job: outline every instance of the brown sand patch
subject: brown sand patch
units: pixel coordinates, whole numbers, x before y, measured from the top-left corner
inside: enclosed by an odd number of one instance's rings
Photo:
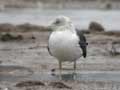
[[[20,82],[15,85],[16,87],[20,87],[33,86],[45,86],[45,84],[43,82],[39,81],[22,81]]]

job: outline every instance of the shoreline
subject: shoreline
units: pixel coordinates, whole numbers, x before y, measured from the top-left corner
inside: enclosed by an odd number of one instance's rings
[[[0,33],[4,32],[8,33],[6,32],[32,32],[30,31],[35,32],[33,31],[37,32],[35,31],[40,32],[42,31],[44,32],[48,31],[46,32],[51,32],[51,28],[50,30],[47,26],[41,25],[32,24],[28,23],[18,24],[17,25],[9,23],[0,23]],[[120,36],[120,30],[106,30],[101,32],[97,31],[92,31],[88,30],[84,29],[86,30],[79,30],[82,31],[87,34],[92,33],[97,34],[101,34],[110,36],[111,35],[116,36]]]
[[[119,10],[120,8],[120,1],[115,1],[113,0],[108,2],[107,0],[105,1],[89,0],[84,1],[84,0],[79,1],[77,0],[73,1],[69,1],[67,2],[63,0],[64,1],[55,0],[47,1],[41,0],[31,1],[33,0],[29,1],[19,1],[17,0],[9,1],[5,0],[7,1],[0,1],[0,11],[3,11],[9,9],[18,9],[33,8],[38,8],[45,9],[49,8],[47,9],[51,8],[66,9],[66,8],[77,9],[98,9],[109,10],[113,9],[111,10]]]

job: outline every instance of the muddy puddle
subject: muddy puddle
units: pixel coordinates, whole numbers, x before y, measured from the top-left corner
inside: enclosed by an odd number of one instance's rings
[[[46,73],[41,73],[43,74],[39,73],[40,74],[36,73],[38,74],[34,74],[28,77],[30,78],[28,79],[32,78],[30,79],[35,80],[50,81],[55,81],[60,80],[60,78],[63,80],[67,81],[71,80],[84,81],[113,81],[120,82],[120,72],[119,71],[117,72],[118,71],[113,71],[109,72],[108,70],[108,72],[96,71],[90,71],[92,72],[86,71],[81,71],[83,72],[78,72],[74,74],[70,73],[63,74],[62,73],[61,78],[59,74],[53,75],[49,73],[50,74]]]
[[[60,78],[59,69],[58,72],[53,72],[55,73],[49,72],[43,72],[35,73],[29,68],[20,66],[10,65],[1,65],[0,68],[0,81],[8,81],[12,82],[10,81],[14,82],[26,79],[27,80],[32,80],[53,81],[60,80]],[[120,83],[120,71],[78,71],[75,73],[70,73],[70,71],[68,72],[69,71],[64,71],[63,73],[62,71],[61,78],[63,80],[70,80],[85,81],[117,81],[117,82],[119,81]],[[71,72],[73,72],[72,70]]]

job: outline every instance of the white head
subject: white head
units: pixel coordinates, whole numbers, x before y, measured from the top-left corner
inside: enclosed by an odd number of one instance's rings
[[[62,28],[71,28],[73,26],[71,21],[70,18],[66,17],[66,16],[60,16],[55,19],[50,26],[52,30],[58,30],[59,29],[59,30],[63,30]],[[64,30],[65,30],[65,29]]]

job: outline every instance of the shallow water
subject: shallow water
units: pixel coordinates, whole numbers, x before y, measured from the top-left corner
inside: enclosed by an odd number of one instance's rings
[[[82,29],[87,29],[90,22],[92,21],[96,21],[102,24],[105,28],[105,29],[110,30],[120,30],[120,24],[119,26],[120,20],[120,11],[118,10],[93,10],[71,9],[45,9],[35,8],[37,9],[33,8],[35,9],[25,9],[21,10],[23,9],[17,10],[19,9],[13,9],[12,11],[12,9],[0,12],[0,23],[10,23],[17,24],[29,22],[29,23],[41,25],[41,24],[44,25],[48,25],[51,21],[52,20],[56,17],[61,15],[70,16],[68,17],[72,18],[73,23],[78,27]]]
[[[115,81],[120,82],[120,72],[118,71],[89,71],[91,72],[87,71],[85,71],[79,72],[79,71],[75,74],[74,74],[69,73],[65,74],[60,75],[62,76],[62,80],[71,80],[86,81]],[[40,79],[41,80],[47,80],[45,81],[49,80],[51,81],[52,80],[59,80],[59,78],[60,80],[59,75],[55,75],[53,76],[50,74],[45,73],[43,74],[37,74],[29,77],[31,78],[32,76],[32,79],[36,80]]]
[[[0,71],[0,81],[3,81],[14,82],[22,80],[36,80],[49,81],[60,80],[60,76],[59,72],[52,74],[54,73],[48,72],[44,72],[34,73],[28,68],[23,67],[19,66],[9,65],[6,66],[5,64],[4,66],[0,66],[0,67],[3,72]],[[113,81],[120,82],[120,71],[77,71],[77,73],[69,73],[65,71],[66,72],[62,72],[61,77],[62,80],[71,80],[86,81]]]

